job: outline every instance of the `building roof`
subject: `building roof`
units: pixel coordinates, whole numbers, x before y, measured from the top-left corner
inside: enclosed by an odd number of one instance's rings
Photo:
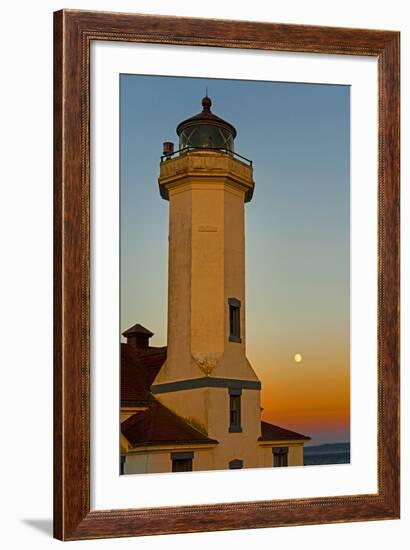
[[[121,431],[133,447],[140,446],[149,446],[172,444],[215,444],[219,443],[193,427],[154,398],[147,411],[141,413],[137,413],[125,420],[121,425]]]
[[[149,390],[150,386],[149,379],[145,372],[143,364],[140,359],[138,350],[129,344],[121,344],[121,362],[120,385],[121,407],[145,406],[153,401],[153,397]]]
[[[141,325],[137,323],[128,329],[124,332],[121,334],[125,337],[128,337],[134,335],[141,335],[146,336],[149,338],[153,336],[155,334],[150,331]]]
[[[310,440],[310,437],[306,436],[266,422],[261,420],[261,436],[258,441],[268,441],[293,440]]]
[[[151,386],[154,380],[165,361],[167,356],[167,346],[163,347],[149,347],[145,349],[137,350],[138,356],[138,361],[144,372],[148,385]]]
[[[236,136],[236,130],[233,125],[214,114],[211,110],[212,103],[211,99],[206,95],[202,100],[202,104],[203,110],[199,113],[179,123],[176,129],[177,133],[179,136],[183,129],[189,126],[200,124],[212,124],[217,126],[221,126],[225,128],[232,134],[233,138],[237,137]]]
[[[150,347],[146,349],[140,349],[136,348],[130,344],[121,343],[121,375],[120,379],[121,393],[121,407],[144,406],[155,399],[150,392],[150,387],[158,372],[166,359],[167,347],[158,348]]]

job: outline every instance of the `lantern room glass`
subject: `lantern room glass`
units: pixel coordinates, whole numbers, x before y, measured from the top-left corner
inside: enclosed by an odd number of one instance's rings
[[[227,129],[216,125],[206,124],[198,124],[196,125],[191,125],[181,131],[179,138],[179,148],[184,149],[188,147],[200,148],[219,149],[227,150],[233,152],[234,150],[234,141],[232,133]]]

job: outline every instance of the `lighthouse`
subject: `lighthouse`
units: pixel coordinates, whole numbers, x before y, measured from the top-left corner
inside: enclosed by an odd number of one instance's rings
[[[179,141],[178,149],[170,142],[164,143],[158,178],[160,196],[169,203],[168,327],[167,347],[150,347],[149,340],[153,333],[138,322],[123,333],[128,342],[121,345],[121,473],[175,472],[303,465],[303,445],[310,438],[261,420],[261,383],[246,356],[245,296],[245,206],[252,198],[255,185],[252,162],[235,151],[236,128],[213,113],[211,99],[207,96],[202,99],[202,111],[179,123],[176,128]]]
[[[227,459],[236,459],[237,449],[243,449],[240,459],[246,454],[247,464],[256,463],[255,443],[261,434],[260,413],[260,382],[246,356],[245,295],[245,232],[244,211],[246,203],[252,199],[254,186],[252,162],[235,153],[234,146],[236,131],[233,125],[214,114],[211,109],[212,103],[210,97],[203,97],[201,112],[179,124],[176,130],[179,137],[179,150],[177,154],[163,155],[160,167],[159,186],[161,197],[169,201],[168,340],[167,359],[150,389],[157,399],[183,417],[191,419],[204,429],[209,436],[225,444],[217,446]]]

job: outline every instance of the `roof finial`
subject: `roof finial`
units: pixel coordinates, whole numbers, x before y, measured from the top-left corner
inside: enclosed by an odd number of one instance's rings
[[[212,103],[211,99],[208,96],[208,88],[206,85],[206,94],[202,101],[203,110],[206,111],[210,111],[210,106],[211,108]]]

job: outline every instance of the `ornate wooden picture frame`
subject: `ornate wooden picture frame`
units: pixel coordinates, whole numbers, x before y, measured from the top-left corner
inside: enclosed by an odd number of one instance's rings
[[[66,540],[265,527],[399,518],[400,503],[399,482],[399,38],[398,32],[220,20],[214,20],[63,10],[54,14],[54,348],[54,536]],[[181,45],[365,56],[376,57],[378,64],[378,342],[378,493],[374,494],[136,509],[90,510],[90,143],[89,134],[90,112],[90,45],[95,40]]]

